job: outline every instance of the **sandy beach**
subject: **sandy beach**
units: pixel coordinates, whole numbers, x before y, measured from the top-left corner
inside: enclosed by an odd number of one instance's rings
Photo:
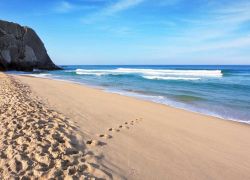
[[[71,179],[75,178],[134,179],[250,179],[250,125],[224,120],[162,105],[133,98],[105,92],[101,90],[67,82],[23,76],[8,76],[0,73],[0,129],[0,177],[7,180],[11,177],[21,177],[42,178],[46,179],[58,176]]]
[[[83,141],[82,137],[74,123],[69,120],[62,114],[48,107],[37,97],[32,95],[30,88],[14,78],[1,73],[0,76],[0,120],[0,179],[51,179],[49,178],[58,179],[78,179],[101,178],[109,178],[94,164],[96,163],[94,155],[95,154],[85,147],[89,144]]]

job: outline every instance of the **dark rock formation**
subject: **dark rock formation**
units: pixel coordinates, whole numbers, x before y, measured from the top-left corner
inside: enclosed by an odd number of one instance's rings
[[[18,24],[10,22],[0,20],[0,71],[13,70],[27,71],[31,71],[34,69],[55,70],[60,68],[53,63],[48,55],[43,43],[34,30],[28,27],[23,27]]]

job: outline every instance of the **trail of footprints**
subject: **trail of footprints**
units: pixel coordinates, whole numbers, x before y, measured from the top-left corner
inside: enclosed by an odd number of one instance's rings
[[[111,139],[114,133],[129,129],[143,119],[139,118],[131,121],[124,122],[115,128],[109,128],[106,133],[97,135],[100,140],[89,140],[85,142],[86,147],[78,147],[79,144],[76,137],[76,128],[74,124],[63,115],[47,107],[39,100],[31,96],[31,91],[29,87],[21,83],[12,77],[0,74],[0,179],[20,179],[25,180],[42,178],[43,179],[93,179],[98,178],[110,179],[111,175],[106,172],[97,165],[96,156],[87,146],[101,146],[107,144],[101,140]]]
[[[95,154],[83,145],[83,147],[78,148],[79,143],[78,143],[76,135],[76,128],[72,122],[64,116],[49,108],[39,101],[31,96],[31,91],[28,86],[25,85],[13,78],[5,75],[0,75],[0,180],[11,179],[23,180],[36,179],[93,179],[101,177],[109,180],[109,176],[96,165]]]
[[[111,139],[113,137],[114,133],[119,132],[123,130],[128,130],[134,126],[135,124],[139,123],[144,119],[140,118],[136,118],[135,120],[127,121],[115,128],[111,128],[113,127],[107,129],[107,133],[99,134],[97,135],[99,138],[107,140],[107,139]],[[103,141],[93,140],[89,140],[85,143],[88,145],[95,146],[100,145],[104,145],[105,143],[101,142]],[[112,135],[110,134],[111,132],[112,134]]]

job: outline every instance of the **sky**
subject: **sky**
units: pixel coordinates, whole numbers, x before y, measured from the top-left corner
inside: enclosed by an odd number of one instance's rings
[[[102,65],[107,64],[162,64],[166,65],[177,64],[246,64],[250,65],[250,0],[40,0],[0,0],[0,19],[19,23],[19,24],[33,28],[38,34],[43,41],[52,60],[59,65],[86,64]]]

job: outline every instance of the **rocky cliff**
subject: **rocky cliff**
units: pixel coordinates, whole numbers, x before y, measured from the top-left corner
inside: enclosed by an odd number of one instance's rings
[[[10,22],[0,20],[0,71],[13,70],[27,71],[31,71],[35,69],[54,70],[59,69],[52,61],[48,55],[43,43],[34,30],[28,27],[23,27],[18,24]]]

